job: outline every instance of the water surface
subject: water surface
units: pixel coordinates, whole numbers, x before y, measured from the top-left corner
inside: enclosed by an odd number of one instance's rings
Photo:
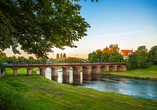
[[[150,99],[154,99],[157,100],[157,81],[141,80],[136,79],[122,78],[100,78],[100,75],[94,75],[96,74],[88,75],[82,75],[82,71],[80,74],[81,75],[73,75],[72,70],[70,71],[69,76],[63,76],[61,70],[58,70],[58,77],[51,77],[51,69],[46,69],[45,76],[47,78],[51,80],[54,80],[60,83],[65,83],[73,85],[77,87],[91,88],[96,90],[101,91],[112,92],[121,94],[126,95],[137,97],[141,97]]]

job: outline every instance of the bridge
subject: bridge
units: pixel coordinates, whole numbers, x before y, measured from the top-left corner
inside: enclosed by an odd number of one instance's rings
[[[82,66],[82,71],[83,75],[90,75],[91,73],[94,74],[100,74],[101,72],[116,71],[127,71],[126,66],[125,64],[121,64],[105,63],[55,63],[53,64],[12,64],[4,65],[6,69],[7,68],[12,68],[13,70],[13,76],[17,76],[18,75],[17,70],[20,68],[26,68],[27,70],[27,75],[32,75],[32,69],[36,67],[38,67],[40,70],[40,75],[45,76],[45,69],[47,68],[51,68],[51,73],[52,77],[54,76],[58,76],[58,68],[61,67],[62,69],[62,71],[63,75],[68,76],[69,76],[69,70],[71,66],[73,69],[73,74],[76,75],[80,75],[80,69]]]

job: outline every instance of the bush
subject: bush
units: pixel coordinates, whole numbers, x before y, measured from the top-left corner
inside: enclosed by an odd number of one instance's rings
[[[5,70],[4,66],[0,63],[1,74],[3,71],[5,71]]]
[[[148,70],[157,70],[157,65],[155,65],[150,67],[149,66]]]

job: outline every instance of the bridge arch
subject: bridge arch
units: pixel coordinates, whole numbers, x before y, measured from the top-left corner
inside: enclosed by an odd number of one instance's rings
[[[83,75],[90,75],[91,71],[91,66],[83,66],[82,69]]]
[[[112,71],[110,72],[115,71],[114,66],[112,65],[110,66],[109,67],[109,71]]]
[[[108,68],[108,66],[101,66],[100,68],[100,72],[105,72],[109,71]]]
[[[10,75],[8,76],[13,76],[14,70],[13,68],[9,67],[7,67],[7,72],[5,67],[5,73],[8,73]],[[1,72],[1,74],[2,74],[2,73]]]
[[[26,67],[22,67],[20,68],[18,68],[17,71],[17,75],[31,75],[31,73],[29,74],[27,70],[29,69]],[[23,71],[20,70],[22,69]]]
[[[124,68],[120,65],[117,66],[117,71],[122,71],[123,69]]]
[[[92,73],[95,74],[99,74],[100,72],[100,66],[92,66]]]

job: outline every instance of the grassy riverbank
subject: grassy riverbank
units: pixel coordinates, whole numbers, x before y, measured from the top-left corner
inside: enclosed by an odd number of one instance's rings
[[[62,110],[68,110],[66,109],[75,110],[101,110],[105,109],[109,110],[126,109],[148,109],[155,110],[157,107],[157,100],[147,99],[129,96],[113,93],[98,91],[86,88],[76,87],[69,85],[65,84],[61,84],[57,82],[48,79],[42,76],[40,76],[34,73],[33,74],[32,76],[26,76],[26,72],[24,68],[23,68],[17,72],[19,76],[15,77],[6,77],[11,75],[13,71],[9,69],[7,69],[5,77],[1,78],[0,79],[0,88],[4,88],[0,90],[0,106],[4,105],[13,108],[14,105],[16,109],[21,109],[22,107],[31,110],[39,110],[37,109],[45,110],[49,109]]]
[[[109,74],[112,76],[110,77],[114,77],[112,75],[125,77],[135,78],[139,78],[140,80],[140,78],[152,80],[157,80],[157,65],[150,67],[146,69],[136,69],[129,71],[124,71],[110,72],[105,72],[101,75],[105,75],[104,76],[108,74]]]

